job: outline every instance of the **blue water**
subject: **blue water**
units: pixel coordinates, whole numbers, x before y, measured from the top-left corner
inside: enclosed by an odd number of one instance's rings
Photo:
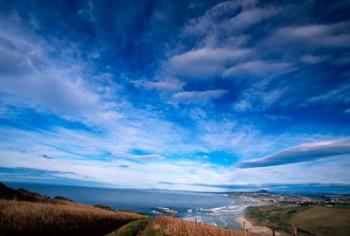
[[[233,219],[244,211],[245,206],[240,203],[236,197],[230,197],[224,194],[190,192],[180,191],[147,190],[125,189],[95,188],[91,187],[64,186],[23,183],[13,183],[7,182],[6,185],[13,188],[24,188],[28,190],[52,197],[57,196],[63,196],[78,202],[91,205],[98,204],[108,205],[114,209],[128,210],[140,212],[150,215],[156,215],[160,208],[167,208],[176,211],[176,217],[191,220],[199,220],[211,224],[215,224],[222,227],[240,228],[240,226]]]

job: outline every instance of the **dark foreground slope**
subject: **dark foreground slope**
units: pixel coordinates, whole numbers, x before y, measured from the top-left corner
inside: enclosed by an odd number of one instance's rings
[[[61,197],[51,198],[23,190],[17,190],[11,189],[1,184],[0,187],[0,236],[15,235],[66,235],[103,235],[116,229],[129,222],[139,219],[145,218],[145,216],[130,212],[108,210],[80,204]]]

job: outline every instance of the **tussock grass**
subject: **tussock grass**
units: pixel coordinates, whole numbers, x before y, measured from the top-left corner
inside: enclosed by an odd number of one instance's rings
[[[350,235],[350,209],[348,208],[329,207],[323,206],[317,206],[295,214],[287,223],[295,225],[300,228],[321,236],[334,235]]]
[[[145,217],[135,213],[119,211],[113,211],[69,202],[65,201],[61,203],[37,203],[23,201],[9,200],[0,200],[0,236],[15,235],[50,235],[54,236],[59,235],[103,235],[114,230],[131,221]]]
[[[220,228],[215,226],[187,221],[177,219],[169,217],[158,217],[155,218],[151,227],[156,233],[153,235],[176,236],[199,236],[197,235],[204,236],[253,236],[257,234],[246,232]],[[152,235],[150,232],[151,230],[144,232],[144,236],[148,236]]]

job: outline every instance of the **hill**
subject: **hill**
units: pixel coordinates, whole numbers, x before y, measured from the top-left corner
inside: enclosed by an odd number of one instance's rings
[[[50,200],[50,198],[39,194],[38,193],[30,192],[24,189],[17,189],[19,190],[12,189],[1,183],[0,184],[0,199],[14,200],[18,200],[36,202],[49,202]]]
[[[317,235],[324,236],[329,235],[346,236],[350,235],[350,207],[345,205],[343,206],[332,206],[312,204],[308,205],[296,204],[290,204],[286,205],[272,205],[248,207],[246,210],[246,217],[256,225],[262,225],[278,231],[290,234],[291,232],[291,226],[295,226],[298,232],[302,235],[306,234],[311,235]]]
[[[307,231],[321,236],[332,235],[350,235],[350,208],[338,208],[322,206],[317,206],[301,212],[293,216],[288,222],[301,228]]]
[[[104,235],[132,221],[145,218],[146,216],[130,212],[117,211],[79,204],[68,199],[61,197],[50,198],[42,195],[21,189],[14,190],[0,183],[0,236],[15,235],[50,235],[54,236],[65,235],[65,236],[72,235]]]

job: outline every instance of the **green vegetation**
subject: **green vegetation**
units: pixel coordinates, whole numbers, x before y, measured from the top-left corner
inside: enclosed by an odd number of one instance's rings
[[[150,221],[150,219],[148,218],[146,219],[142,219],[131,222],[123,226],[119,229],[112,232],[107,235],[108,236],[134,236],[143,231],[143,230]]]
[[[93,206],[95,207],[107,210],[112,210],[113,212],[113,209],[109,206],[104,205],[100,204],[97,204]]]
[[[295,214],[309,208],[311,206],[289,205],[285,206],[281,206],[269,205],[270,206],[250,207],[246,208],[246,217],[250,220],[254,222],[255,224],[262,225],[275,230],[280,231],[286,232],[290,233],[290,228],[291,226],[287,223],[290,218]]]
[[[77,203],[75,202],[74,201],[64,197],[60,196],[57,196],[49,200],[50,203],[56,203],[60,204],[69,203]]]
[[[162,230],[160,225],[156,223],[153,221],[151,221],[147,226],[144,231],[143,231],[141,235],[144,236],[165,236],[165,235]]]
[[[275,230],[283,232],[290,233],[292,225],[296,226],[300,231],[309,232],[310,234],[321,235],[350,235],[350,208],[346,206],[337,206],[333,207],[329,206],[322,206],[310,204],[309,205],[295,204],[293,205],[274,205],[254,207],[248,207],[246,210],[246,216],[249,220],[258,225],[262,225]]]

